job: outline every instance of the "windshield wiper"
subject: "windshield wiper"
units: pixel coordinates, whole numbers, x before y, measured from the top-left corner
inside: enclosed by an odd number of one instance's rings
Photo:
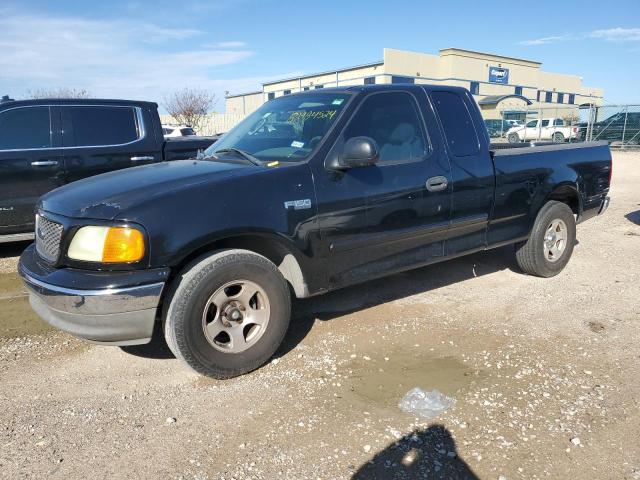
[[[264,164],[255,157],[249,153],[243,150],[231,147],[227,148],[224,148],[220,150],[213,152],[214,155],[222,153],[234,153],[241,156],[253,164],[257,166],[261,166]]]

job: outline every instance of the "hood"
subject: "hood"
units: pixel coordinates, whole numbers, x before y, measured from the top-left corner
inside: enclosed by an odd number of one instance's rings
[[[131,208],[159,197],[172,194],[193,186],[220,180],[231,176],[249,174],[262,168],[254,166],[241,164],[224,163],[204,160],[183,160],[179,161],[165,162],[120,170],[99,175],[68,184],[45,195],[40,199],[39,208],[52,213],[74,218],[86,218],[110,220]]]

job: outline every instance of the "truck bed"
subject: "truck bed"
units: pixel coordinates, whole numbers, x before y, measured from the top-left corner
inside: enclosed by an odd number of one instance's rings
[[[164,145],[164,160],[169,161],[178,159],[195,158],[199,150],[204,150],[216,141],[218,140],[219,136],[197,137],[187,137],[178,137],[166,139]]]

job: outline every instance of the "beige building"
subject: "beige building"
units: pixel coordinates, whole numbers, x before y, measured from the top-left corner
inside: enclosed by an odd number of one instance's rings
[[[541,62],[453,48],[440,50],[438,55],[391,49],[384,49],[382,61],[358,66],[264,83],[261,91],[226,96],[226,112],[246,115],[258,108],[262,103],[276,97],[306,90],[332,87],[368,84],[420,83],[461,86],[470,90],[480,107],[485,118],[524,118],[525,110],[572,108],[587,104],[601,105],[603,101],[603,89],[583,86],[581,76],[546,72],[541,69]]]

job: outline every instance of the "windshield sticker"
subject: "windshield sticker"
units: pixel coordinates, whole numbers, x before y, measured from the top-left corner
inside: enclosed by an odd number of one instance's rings
[[[291,143],[291,147],[298,148],[303,148],[304,146],[304,142],[296,141],[294,141]]]
[[[299,120],[305,121],[312,118],[325,119],[332,119],[336,114],[338,110],[321,110],[319,111],[295,111],[291,113],[289,118],[289,122],[293,122]]]
[[[337,106],[342,104],[344,100],[345,99],[339,98],[338,99],[334,99],[332,102],[332,105],[337,105]]]

